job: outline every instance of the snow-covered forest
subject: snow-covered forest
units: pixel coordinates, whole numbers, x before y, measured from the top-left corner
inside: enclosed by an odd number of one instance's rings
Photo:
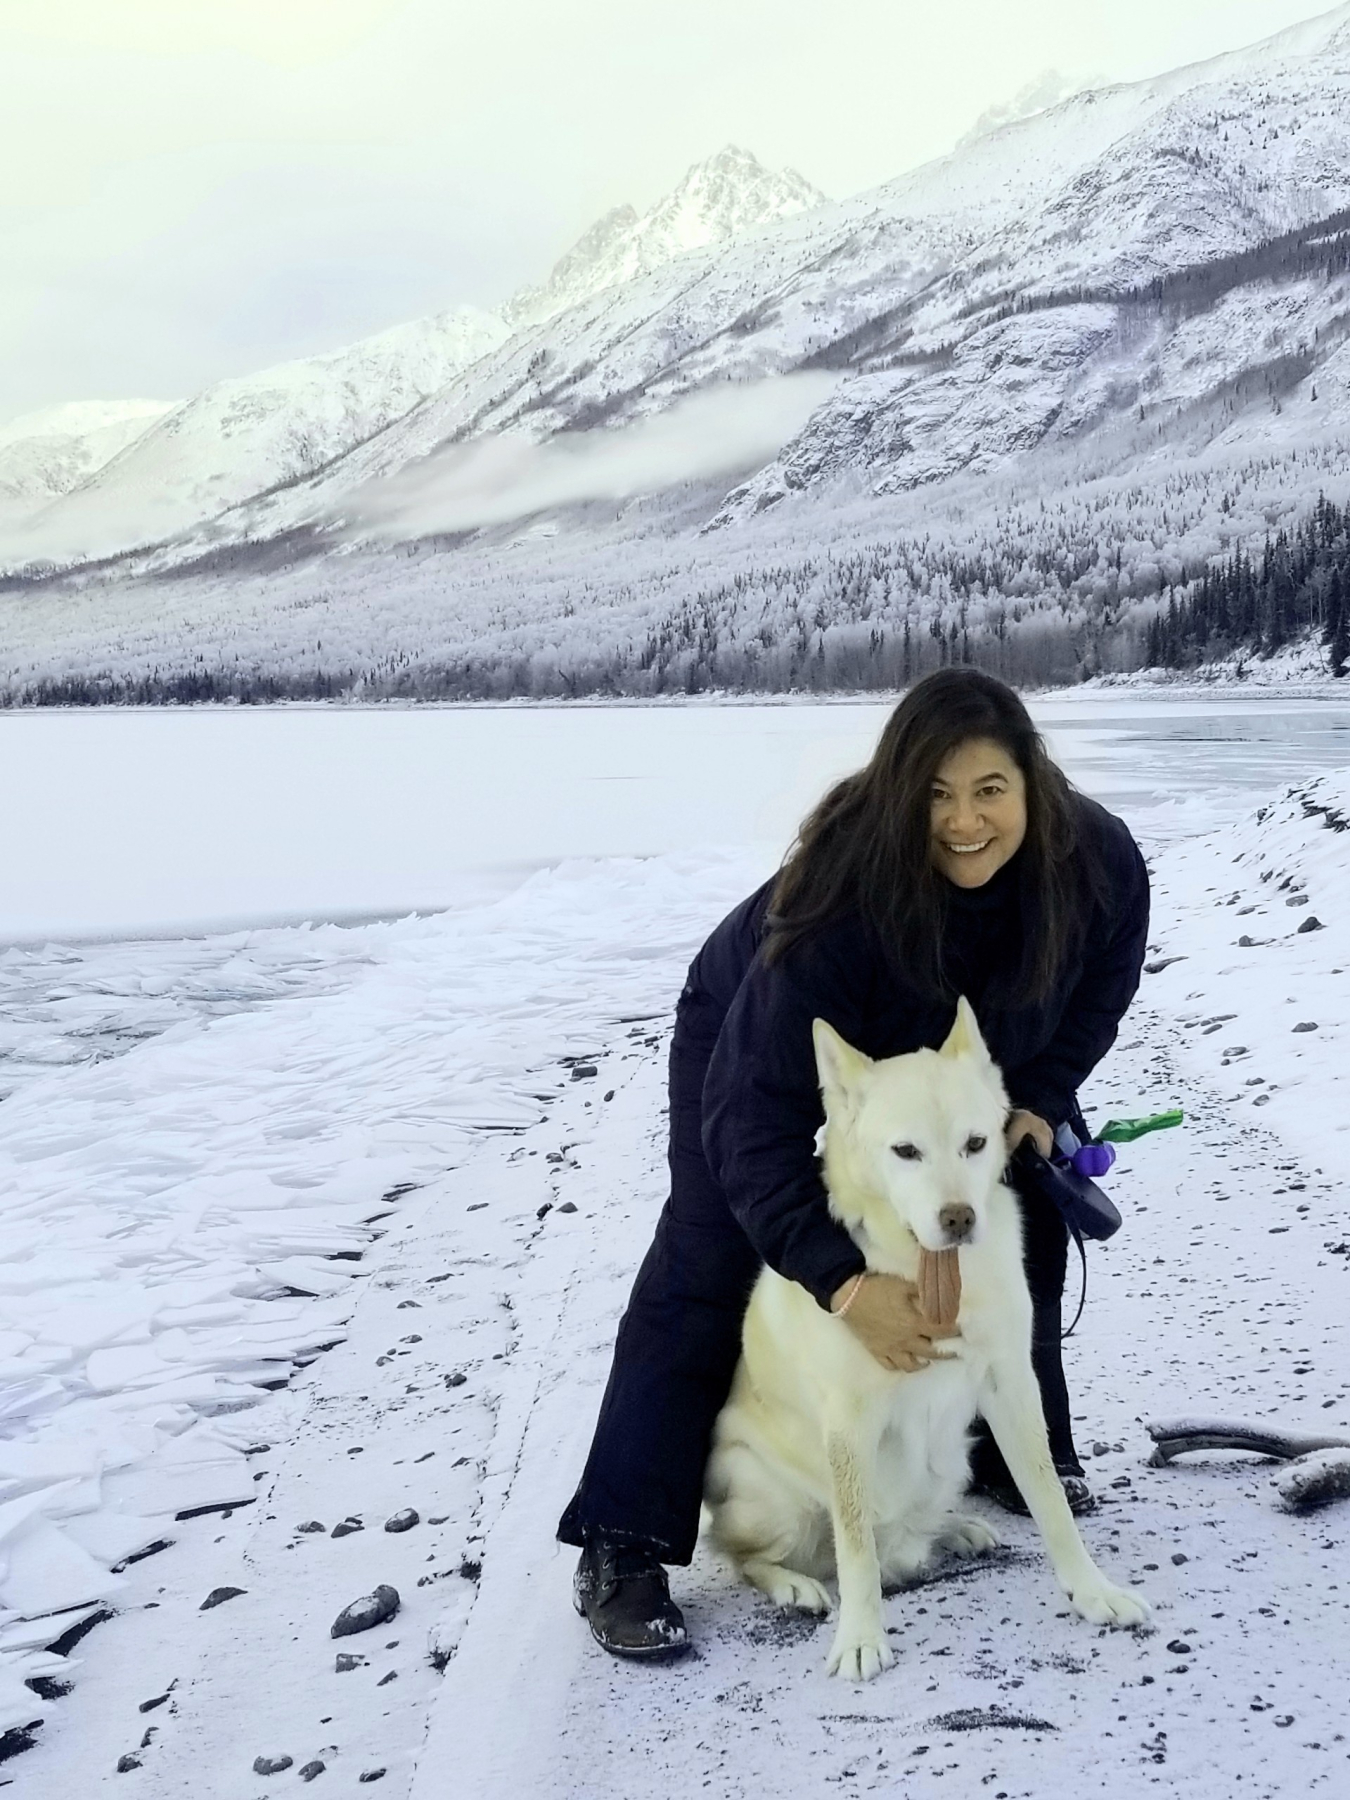
[[[432,700],[675,695],[730,688],[750,692],[889,691],[946,662],[972,662],[1021,685],[1055,685],[1151,665],[1176,668],[1241,651],[1253,659],[1310,638],[1312,670],[1332,666],[1322,647],[1332,573],[1346,558],[1345,509],[1325,498],[1303,511],[1303,495],[1333,489],[1347,464],[1321,446],[1239,464],[1182,465],[1150,487],[1136,476],[1102,476],[1044,491],[1044,471],[955,481],[882,500],[821,497],[745,532],[701,532],[672,544],[658,515],[634,530],[548,535],[528,531],[506,544],[448,546],[435,539],[327,560],[286,561],[283,546],[217,552],[210,568],[109,588],[93,577],[64,595],[58,621],[45,594],[12,595],[9,624],[40,634],[45,650],[10,665],[8,704],[358,698]],[[1205,599],[1235,566],[1262,568],[1265,540],[1278,615],[1266,599],[1219,615]]]

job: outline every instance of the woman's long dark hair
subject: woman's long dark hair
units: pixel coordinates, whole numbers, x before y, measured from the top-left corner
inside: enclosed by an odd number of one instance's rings
[[[972,739],[992,739],[1015,760],[1025,779],[1027,828],[1020,854],[1023,920],[1035,919],[1039,928],[1027,933],[1017,984],[1019,1001],[1041,1001],[1053,990],[1062,966],[1084,929],[1095,871],[1074,855],[1077,842],[1075,790],[1051,758],[1022,701],[1012,688],[980,671],[962,666],[936,671],[916,683],[891,715],[869,764],[835,785],[807,818],[779,874],[770,902],[766,960],[775,961],[812,930],[848,910],[859,911],[911,983],[932,995],[949,996],[939,956],[950,883],[931,863],[932,786],[939,769],[955,748]]]

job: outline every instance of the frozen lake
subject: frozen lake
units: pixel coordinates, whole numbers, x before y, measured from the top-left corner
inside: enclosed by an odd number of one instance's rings
[[[754,846],[771,869],[805,811],[829,781],[866,760],[890,705],[840,701],[819,703],[392,709],[267,708],[11,713],[0,716],[0,835],[6,848],[6,878],[0,898],[0,941],[212,929],[250,923],[385,916],[468,903],[514,885],[526,871],[570,857],[640,856],[720,845]],[[1155,839],[1204,830],[1234,813],[1249,796],[1327,767],[1350,765],[1350,700],[1289,700],[1264,695],[1205,698],[1080,692],[1031,703],[1059,761],[1078,783]]]

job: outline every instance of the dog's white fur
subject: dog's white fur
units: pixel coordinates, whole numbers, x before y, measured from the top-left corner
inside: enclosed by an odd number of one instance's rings
[[[803,1288],[765,1268],[751,1296],[732,1393],[716,1424],[705,1485],[713,1538],[752,1583],[781,1605],[826,1613],[831,1601],[821,1579],[837,1573],[840,1613],[826,1668],[848,1679],[870,1679],[893,1661],[882,1620],[882,1583],[902,1583],[924,1570],[938,1548],[971,1555],[998,1544],[986,1522],[957,1510],[968,1476],[969,1428],[977,1412],[984,1416],[1041,1533],[1054,1571],[1076,1611],[1094,1623],[1132,1627],[1149,1617],[1147,1602],[1107,1581],[1088,1556],[1053,1467],[1030,1351],[1032,1310],[1023,1268],[1020,1217],[1015,1196],[1001,1181],[1008,1099],[965,999],[944,1047],[873,1063],[817,1019],[814,1042],[826,1113],[823,1159],[831,1209],[863,1250],[869,1269],[916,1279],[920,1247],[941,1251],[961,1231],[959,1337],[950,1341],[951,1355],[915,1373],[890,1373],[869,1354],[847,1323],[824,1312]],[[900,1157],[895,1146],[913,1146],[921,1155]]]

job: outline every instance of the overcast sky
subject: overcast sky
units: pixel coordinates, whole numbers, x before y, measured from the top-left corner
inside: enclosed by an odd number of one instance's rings
[[[598,214],[624,200],[647,205],[697,160],[734,141],[773,165],[791,164],[834,197],[868,188],[949,149],[979,115],[1053,67],[1073,80],[1137,78],[1253,41],[1324,9],[1311,0],[898,0],[273,0],[0,0],[0,419],[63,400],[183,396],[220,377],[337,346],[394,323],[466,301],[490,306],[547,267]]]

